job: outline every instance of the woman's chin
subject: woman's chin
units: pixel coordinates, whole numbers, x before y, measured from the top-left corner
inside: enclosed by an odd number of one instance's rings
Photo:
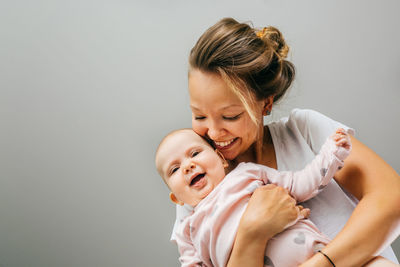
[[[239,151],[238,150],[240,146],[241,141],[240,138],[237,138],[234,142],[226,147],[222,148],[219,148],[219,150],[223,155],[226,160],[233,160],[239,155]]]
[[[238,155],[238,153],[234,151],[226,151],[222,152],[223,155],[226,160],[234,160]]]

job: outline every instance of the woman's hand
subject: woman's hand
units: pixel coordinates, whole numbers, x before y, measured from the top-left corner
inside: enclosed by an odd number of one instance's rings
[[[286,228],[294,224],[299,218],[303,218],[309,216],[309,209],[305,209],[301,206],[296,206],[296,201],[288,193],[286,189],[272,184],[268,184],[255,190],[241,219],[238,232],[243,231],[250,239],[264,237],[266,241],[273,236],[281,232]]]
[[[263,258],[268,240],[272,237],[295,223],[298,219],[308,217],[310,212],[309,209],[305,209],[301,206],[296,206],[296,201],[288,194],[287,190],[272,184],[268,184],[255,190],[241,219],[230,259],[227,266],[263,266]]]

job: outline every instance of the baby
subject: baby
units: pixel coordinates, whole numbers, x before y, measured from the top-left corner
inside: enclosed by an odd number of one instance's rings
[[[342,129],[338,129],[335,134],[328,138],[316,158],[302,170],[294,172],[287,171],[283,172],[261,165],[252,163],[241,163],[225,177],[225,169],[228,165],[221,153],[213,149],[205,140],[190,129],[181,129],[168,134],[161,142],[156,153],[156,168],[171,191],[170,198],[173,202],[180,205],[187,204],[193,206],[193,213],[183,220],[177,233],[177,242],[182,266],[226,266],[233,245],[240,219],[251,195],[255,189],[268,183],[272,183],[287,189],[297,202],[303,202],[313,197],[329,183],[338,169],[343,166],[343,160],[348,156],[351,149],[350,136]],[[322,234],[309,219],[301,219],[281,233],[273,237],[268,243],[264,260],[265,266],[297,266],[309,258],[331,240]]]

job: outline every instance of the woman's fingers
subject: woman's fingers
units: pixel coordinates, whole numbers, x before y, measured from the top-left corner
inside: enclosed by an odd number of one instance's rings
[[[299,218],[308,216],[309,211],[301,206],[297,206],[295,201],[288,193],[286,189],[272,184],[269,184],[256,189],[250,199],[243,215],[239,226],[251,235],[263,235],[271,237],[282,231],[287,227],[294,224]]]
[[[302,207],[304,206],[299,205],[297,206],[299,210],[299,218],[301,219],[308,218],[310,214],[310,209],[306,208]]]

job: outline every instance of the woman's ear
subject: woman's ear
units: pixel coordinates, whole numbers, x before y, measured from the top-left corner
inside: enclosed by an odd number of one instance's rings
[[[178,200],[176,196],[171,192],[170,192],[169,196],[171,201],[176,204],[183,206],[184,204],[182,201]]]
[[[263,116],[270,115],[272,110],[274,95],[272,95],[264,99]]]
[[[228,163],[221,152],[217,149],[215,149],[215,152],[218,154],[222,161],[223,167],[225,168],[229,167],[229,164]]]

